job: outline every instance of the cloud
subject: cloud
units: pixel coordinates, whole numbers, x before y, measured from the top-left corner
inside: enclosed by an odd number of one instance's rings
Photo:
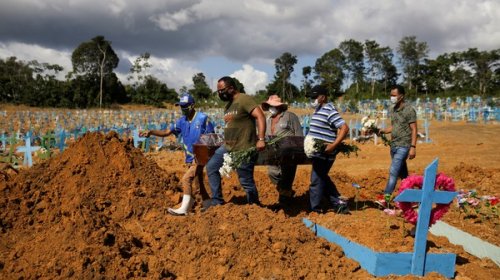
[[[62,80],[68,72],[72,70],[71,55],[72,51],[60,51],[36,45],[32,45],[21,43],[9,43],[5,44],[0,42],[0,58],[4,59],[9,57],[14,56],[19,60],[26,62],[36,60],[41,63],[57,64],[65,68],[57,77]],[[192,87],[192,77],[197,73],[202,72],[188,63],[171,58],[162,58],[151,56],[149,62],[153,65],[147,74],[150,74],[157,78],[161,81],[166,83],[169,88],[179,89],[183,86]],[[126,52],[118,52],[121,68],[114,70],[121,82],[126,84],[129,69],[137,57]]]
[[[258,90],[265,89],[265,87],[269,82],[267,73],[254,69],[250,64],[244,64],[242,69],[236,71],[229,76],[236,78],[243,84],[245,88],[245,92],[251,95],[255,95]]]
[[[40,63],[58,64],[64,68],[57,78],[64,79],[65,74],[72,70],[71,56],[71,52],[62,50],[62,51],[54,49],[44,47],[37,45],[32,45],[21,43],[14,42],[10,43],[4,43],[0,42],[0,58],[4,59],[10,57],[15,57],[21,61],[28,62],[33,60],[37,60]]]
[[[116,53],[126,52],[132,55],[148,52],[158,60],[158,73],[176,85],[186,81],[188,76],[197,71],[197,63],[208,57],[222,57],[239,65],[273,64],[274,59],[286,51],[300,57],[319,57],[346,39],[365,40],[375,40],[383,46],[389,46],[395,50],[401,37],[416,35],[418,40],[427,42],[433,56],[446,52],[462,51],[475,46],[480,50],[489,50],[500,47],[500,0],[421,0],[382,1],[362,0],[355,1],[343,0],[313,0],[305,1],[283,0],[270,1],[258,0],[156,0],[144,1],[122,0],[54,0],[50,1],[28,0],[0,1],[0,42],[4,47],[10,44],[21,44],[64,53],[72,51],[81,43],[101,34],[111,42]],[[40,53],[47,56],[42,61],[61,63],[51,53]],[[206,71],[215,70],[220,66],[216,63]],[[212,73],[205,72],[206,76],[216,76]],[[9,48],[20,56],[15,48]],[[275,74],[267,71],[268,76]]]

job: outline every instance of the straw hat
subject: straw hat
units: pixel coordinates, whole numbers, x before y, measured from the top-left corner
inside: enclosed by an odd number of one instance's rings
[[[268,110],[270,106],[277,107],[281,107],[283,112],[284,111],[287,110],[288,106],[288,104],[284,103],[281,102],[281,98],[277,95],[273,95],[269,96],[268,100],[262,103],[261,106],[264,111],[266,111]]]

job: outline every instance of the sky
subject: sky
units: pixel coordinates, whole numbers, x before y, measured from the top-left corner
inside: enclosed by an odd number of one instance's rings
[[[350,39],[361,41],[375,40],[382,46],[388,46],[395,50],[400,40],[405,36],[416,36],[418,41],[428,42],[430,59],[445,52],[463,51],[473,47],[483,50],[500,49],[500,0],[311,0],[305,1],[283,0],[270,1],[254,0],[143,0],[0,0],[0,59],[14,56],[23,61],[35,60],[61,65],[68,71],[72,70],[71,53],[80,44],[100,34],[112,43],[112,47],[121,60],[115,72],[124,84],[131,65],[140,54],[150,52],[150,73],[171,88],[179,89],[183,86],[191,87],[193,75],[203,72],[209,85],[214,90],[218,79],[226,75],[238,78],[245,86],[246,92],[251,94],[265,87],[272,80],[275,73],[274,60],[286,51],[297,56],[298,61],[291,79],[295,85],[300,86],[303,66],[314,66],[316,59],[332,49],[337,48],[340,42]]]

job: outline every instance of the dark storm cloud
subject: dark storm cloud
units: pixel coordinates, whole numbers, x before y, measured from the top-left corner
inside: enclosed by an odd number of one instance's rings
[[[81,43],[101,34],[111,42],[114,49],[121,57],[120,71],[128,72],[131,57],[147,52],[159,59],[169,60],[162,64],[177,68],[175,61],[195,63],[207,57],[222,57],[241,64],[267,61],[272,64],[274,59],[286,51],[296,55],[319,57],[326,52],[337,47],[340,42],[351,38],[363,42],[367,39],[375,40],[381,44],[395,49],[403,36],[417,35],[417,40],[427,42],[432,55],[475,47],[481,50],[500,48],[500,2],[493,0],[470,1],[466,0],[379,1],[367,0],[350,1],[346,0],[314,0],[304,1],[282,0],[271,1],[257,0],[163,0],[143,1],[121,0],[18,0],[0,2],[0,54],[17,54],[18,43],[62,51],[69,54]],[[192,69],[183,74],[188,75],[197,69]]]

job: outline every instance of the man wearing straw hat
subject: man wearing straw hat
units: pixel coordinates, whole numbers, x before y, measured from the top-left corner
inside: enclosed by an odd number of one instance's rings
[[[270,114],[266,120],[266,136],[270,137],[274,137],[278,135],[297,136],[303,136],[302,128],[298,117],[293,113],[288,111],[288,105],[281,102],[281,98],[277,95],[270,95],[267,101],[266,101],[261,104],[263,111],[268,111]],[[292,187],[296,172],[297,165],[292,163],[283,163],[280,165],[273,165],[268,166],[268,175],[271,180],[277,187],[279,194],[279,204],[285,206],[291,203],[291,200],[294,194]]]
[[[180,101],[174,104],[181,107],[182,117],[177,120],[174,130],[168,129],[164,131],[154,130],[147,131],[141,135],[145,137],[152,135],[160,137],[166,137],[172,134],[182,137],[186,160],[185,161],[189,168],[181,180],[183,191],[183,197],[181,205],[178,209],[168,208],[167,211],[173,215],[187,215],[190,211],[194,203],[192,195],[192,184],[195,178],[197,178],[202,196],[205,195],[208,199],[203,181],[203,165],[198,165],[195,160],[193,150],[193,146],[199,139],[202,134],[213,133],[214,131],[213,127],[208,120],[208,116],[201,112],[197,112],[194,107],[195,101],[193,97],[187,93],[183,93],[180,97]]]

